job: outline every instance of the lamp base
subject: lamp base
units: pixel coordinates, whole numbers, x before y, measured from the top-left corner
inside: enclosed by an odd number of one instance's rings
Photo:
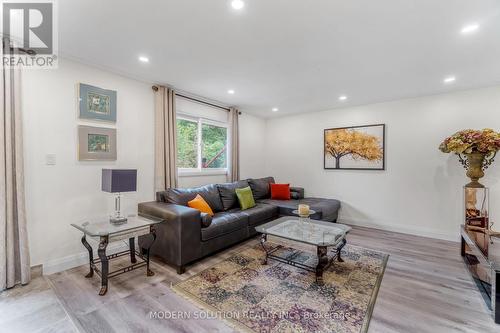
[[[127,218],[125,217],[111,217],[110,219],[110,223],[113,224],[118,225],[123,224],[127,222]]]

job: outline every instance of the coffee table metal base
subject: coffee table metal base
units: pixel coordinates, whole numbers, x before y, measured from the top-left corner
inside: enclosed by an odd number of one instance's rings
[[[328,255],[328,246],[317,246],[317,250],[318,264],[315,266],[307,265],[294,260],[295,257],[303,251],[297,250],[286,257],[284,257],[274,254],[278,250],[283,247],[278,245],[278,246],[271,248],[266,247],[265,244],[267,241],[267,234],[262,234],[261,237],[260,243],[266,254],[262,262],[263,265],[267,265],[269,257],[270,258],[280,262],[312,272],[316,273],[316,281],[319,285],[323,283],[323,272],[337,259],[338,262],[343,262],[341,255],[341,251],[347,242],[345,238],[343,238],[340,244],[336,247],[330,249],[330,251],[334,252],[333,255]]]

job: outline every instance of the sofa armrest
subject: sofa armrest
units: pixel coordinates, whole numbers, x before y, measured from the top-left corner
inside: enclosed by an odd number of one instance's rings
[[[179,205],[155,201],[142,203],[138,204],[138,211],[140,216],[151,216],[161,218],[166,221],[157,225],[157,238],[151,248],[151,253],[160,257],[168,263],[178,266],[182,266],[201,257],[201,224],[202,224],[200,211],[187,207]],[[147,241],[140,239],[140,246]]]
[[[139,215],[146,216],[150,216],[159,218],[163,219],[167,221],[180,219],[185,220],[189,220],[193,221],[196,220],[200,221],[200,211],[192,208],[180,205],[172,204],[163,202],[154,201],[150,202],[139,203],[138,208]]]
[[[305,191],[304,188],[300,187],[290,187],[290,190],[291,198],[296,200],[301,199],[303,199],[305,195]]]
[[[210,226],[212,222],[212,216],[207,213],[205,213],[201,212],[200,214],[201,220],[201,224],[202,228],[206,228]]]

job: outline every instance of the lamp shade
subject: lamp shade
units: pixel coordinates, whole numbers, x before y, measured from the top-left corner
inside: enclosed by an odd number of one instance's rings
[[[113,193],[122,192],[132,192],[136,191],[137,179],[137,170],[133,169],[102,169],[102,191],[107,192]]]

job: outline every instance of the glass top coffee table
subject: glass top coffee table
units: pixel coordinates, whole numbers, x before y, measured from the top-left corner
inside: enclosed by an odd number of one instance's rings
[[[323,281],[323,273],[336,259],[342,263],[341,252],[346,243],[346,236],[352,228],[343,224],[286,216],[256,227],[256,231],[262,234],[261,239],[261,244],[266,254],[263,264],[267,264],[269,258],[316,273],[316,281],[321,284]],[[297,251],[285,257],[274,254],[281,246],[270,248],[266,245],[268,235],[301,243],[311,245],[316,247],[317,251],[318,262],[316,266],[312,266],[292,260],[302,251]]]

